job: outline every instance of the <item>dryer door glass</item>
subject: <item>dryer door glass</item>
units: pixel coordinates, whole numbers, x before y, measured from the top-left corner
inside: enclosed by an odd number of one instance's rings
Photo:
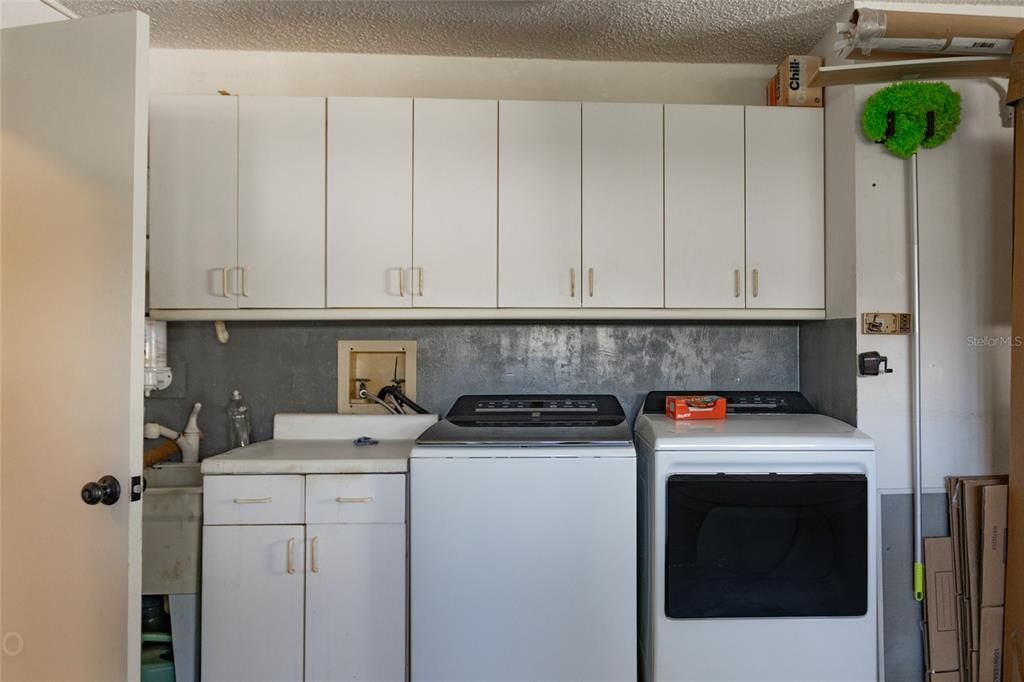
[[[754,618],[864,615],[867,611],[868,499],[865,475],[733,475],[711,475],[672,475],[667,482],[665,585],[664,612],[669,618]]]

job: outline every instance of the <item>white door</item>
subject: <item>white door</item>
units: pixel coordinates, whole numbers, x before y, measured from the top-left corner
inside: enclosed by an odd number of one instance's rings
[[[201,644],[201,668],[204,682],[232,682],[263,680],[269,682],[290,682],[303,680],[304,634],[304,526],[300,525],[238,526],[203,526],[203,578]]]
[[[746,303],[748,308],[824,308],[824,162],[823,113],[821,109],[780,107],[746,107],[746,260],[747,274]]]
[[[583,103],[583,229],[584,307],[656,308],[664,305],[663,262],[663,106],[656,104]]]
[[[325,304],[325,242],[326,140],[325,99],[312,97],[239,97],[238,202],[238,276],[231,279],[240,296],[240,308],[322,308]]]
[[[745,271],[744,230],[744,106],[665,105],[665,248],[666,308],[743,308]]]
[[[501,101],[499,105],[499,184],[498,201],[499,267],[499,307],[577,307],[581,306],[581,104],[572,102]]]
[[[411,99],[333,97],[328,99],[327,198],[327,307],[409,307],[413,298],[408,287],[412,257],[412,105]]]
[[[148,85],[148,18],[131,12],[8,29],[0,33],[2,124],[2,399],[2,619],[3,677],[7,680],[138,680],[141,589],[141,502],[131,501],[131,479],[142,472],[143,356]],[[122,492],[114,505],[84,506],[79,489],[107,475],[117,478]]]
[[[306,592],[306,681],[363,680],[378,682],[405,682],[406,671],[406,525],[399,523],[307,525],[309,559]]]
[[[238,299],[227,281],[237,263],[237,138],[238,98],[221,96],[175,96],[159,95],[152,98],[150,104],[149,251],[149,303],[152,308],[186,308],[205,309],[236,308]]]
[[[415,291],[414,307],[496,307],[497,301],[497,101],[421,99],[414,102],[413,280],[410,287]]]

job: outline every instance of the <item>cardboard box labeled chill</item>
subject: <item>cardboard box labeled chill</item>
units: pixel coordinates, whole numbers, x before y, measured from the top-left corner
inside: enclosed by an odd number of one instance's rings
[[[767,88],[767,104],[773,106],[823,107],[823,88],[809,88],[808,83],[822,65],[821,57],[803,55],[790,55],[779,66],[776,73],[770,81]]]

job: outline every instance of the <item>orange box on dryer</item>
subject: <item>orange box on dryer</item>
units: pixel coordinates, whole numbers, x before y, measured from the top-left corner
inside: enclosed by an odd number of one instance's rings
[[[697,419],[726,419],[726,398],[715,395],[671,395],[666,397],[665,408],[667,416],[676,420]]]

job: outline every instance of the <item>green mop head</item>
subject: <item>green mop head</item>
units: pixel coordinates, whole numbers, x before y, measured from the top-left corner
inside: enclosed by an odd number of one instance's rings
[[[901,158],[910,158],[917,150],[919,145],[929,148],[935,148],[950,138],[960,122],[961,99],[959,94],[944,83],[903,82],[894,84],[875,93],[866,102],[862,117],[862,126],[867,137],[877,142],[883,142],[891,153]],[[928,112],[935,112],[932,134],[928,136]]]

